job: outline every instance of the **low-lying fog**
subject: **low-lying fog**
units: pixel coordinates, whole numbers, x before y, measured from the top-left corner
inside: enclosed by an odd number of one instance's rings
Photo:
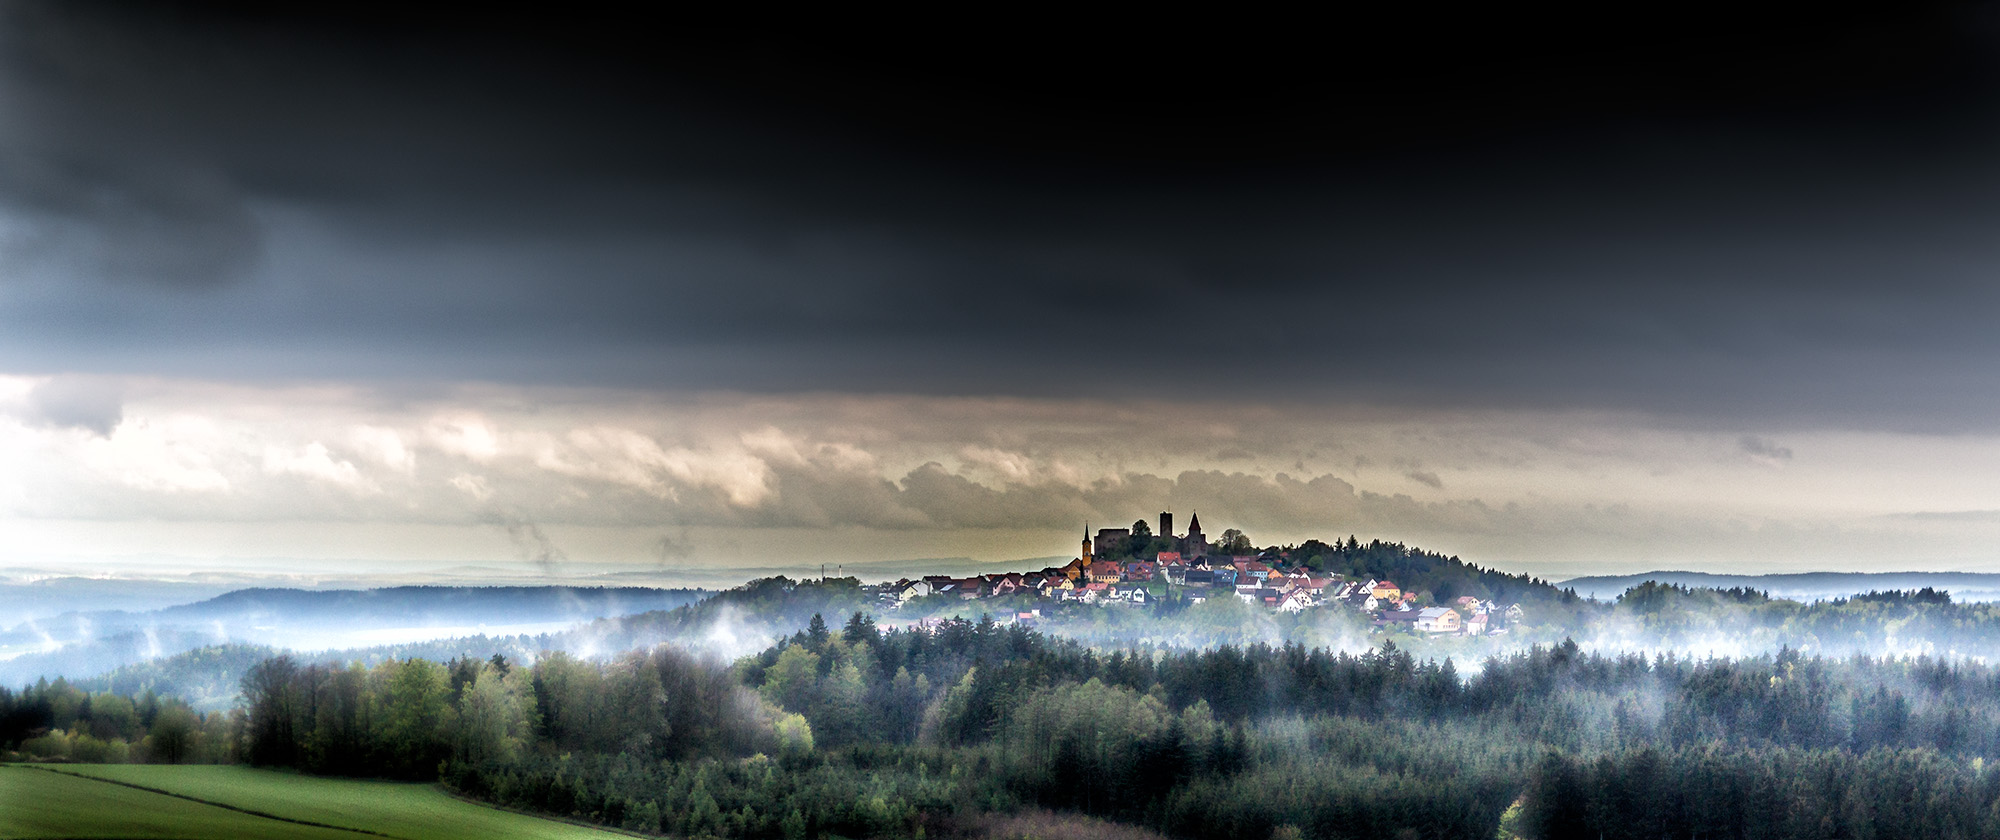
[[[668,609],[702,599],[704,591],[637,588],[505,587],[398,587],[364,590],[243,589],[187,603],[140,611],[75,608],[136,598],[130,581],[104,581],[110,599],[65,599],[69,609],[57,615],[23,616],[0,631],[0,685],[28,683],[42,677],[87,677],[123,666],[213,645],[253,645],[307,652],[406,644],[470,636],[503,636],[551,634],[596,619]],[[64,591],[89,591],[97,581],[70,580],[61,584]],[[3,590],[45,590],[47,584],[18,584]]]

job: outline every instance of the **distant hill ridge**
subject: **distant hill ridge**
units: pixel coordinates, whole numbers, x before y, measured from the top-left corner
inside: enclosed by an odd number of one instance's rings
[[[401,586],[377,589],[331,590],[255,588],[232,591],[198,602],[142,612],[82,611],[20,623],[0,631],[0,685],[26,683],[45,675],[100,673],[125,665],[213,645],[234,643],[298,649],[349,648],[394,638],[408,640],[468,635],[483,632],[540,632],[599,619],[670,610],[701,601],[713,591],[635,587],[512,586]]]
[[[638,587],[489,586],[414,585],[371,589],[341,590],[312,590],[285,588],[249,588],[229,592],[203,601],[157,610],[153,614],[167,621],[185,617],[281,610],[291,619],[306,613],[331,613],[344,621],[372,614],[386,614],[401,618],[493,617],[492,610],[519,610],[515,620],[526,621],[619,614],[669,608],[703,598],[703,590]]]
[[[696,601],[712,593],[705,590],[632,587],[414,585],[371,589],[320,590],[284,588],[248,588],[228,592],[200,601],[141,612],[114,610],[79,611],[39,621],[41,629],[60,629],[83,619],[97,632],[123,627],[168,626],[193,622],[232,621],[271,617],[289,624],[311,619],[348,625],[385,619],[421,623],[506,621],[511,623],[586,619],[672,608]],[[5,628],[10,633],[26,632],[23,624]]]
[[[1949,591],[1956,602],[2000,602],[2000,574],[1949,572],[1817,572],[1751,575],[1735,575],[1688,571],[1654,571],[1639,574],[1577,577],[1555,585],[1576,591],[1580,596],[1612,601],[1625,591],[1647,581],[1698,588],[1746,588],[1764,591],[1773,597],[1807,601],[1841,598],[1873,591],[1912,590],[1927,588]]]

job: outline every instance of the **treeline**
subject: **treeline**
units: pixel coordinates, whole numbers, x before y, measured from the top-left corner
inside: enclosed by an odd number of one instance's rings
[[[1607,644],[1632,648],[1671,648],[1724,652],[1802,648],[1839,656],[1852,653],[1885,654],[1980,655],[2000,645],[2000,603],[1955,603],[1947,593],[1929,589],[1901,592],[1874,592],[1847,598],[1808,603],[1772,598],[1756,590],[1694,588],[1648,581],[1626,591],[1592,631]]]
[[[1774,656],[1734,659],[1588,654],[1572,642],[1488,660],[1468,679],[1449,661],[1417,660],[1392,644],[1356,655],[1290,645],[1104,655],[1021,629],[954,621],[936,634],[877,632],[858,615],[839,632],[811,629],[738,666],[745,679],[775,703],[804,715],[827,746],[869,751],[904,744],[977,756],[998,800],[1085,811],[1192,837],[1263,831],[1292,825],[1313,836],[1367,836],[1418,827],[1424,836],[1490,837],[1507,802],[1526,789],[1537,816],[1546,812],[1548,788],[1527,785],[1543,754],[1578,762],[1586,782],[1601,766],[1588,758],[1634,755],[1717,756],[1726,765],[1782,775],[1791,762],[1815,762],[1857,775],[1839,780],[1859,791],[1902,791],[1919,824],[1966,825],[1967,801],[1956,792],[1990,777],[1967,768],[2000,753],[2000,673],[1991,666],[1930,657],[1826,659],[1784,649]],[[1610,830],[1602,817],[1587,836],[1630,837],[1633,829]],[[1802,836],[1730,831],[1680,836]],[[924,686],[934,695],[911,725]],[[1552,829],[1538,837],[1586,836]]]
[[[863,744],[733,762],[645,762],[622,755],[529,756],[510,764],[451,765],[446,780],[463,791],[508,805],[668,835],[762,838],[947,836],[983,814],[1034,806],[1094,814],[1186,837],[1272,837],[1290,827],[1310,836],[1347,837],[1410,835],[1455,840],[1492,838],[1502,812],[1521,789],[1534,756],[1531,745],[1519,739],[1401,721],[1366,723],[1352,719],[1278,720],[1253,726],[1218,723],[1199,706],[1171,713],[1157,697],[1094,680],[1032,689],[1008,713],[1008,726],[976,744]]]
[[[773,639],[785,636],[804,626],[812,615],[845,615],[855,611],[872,609],[875,605],[854,577],[799,581],[780,576],[750,581],[701,601],[674,609],[600,620],[551,640],[564,649],[576,650],[583,646],[612,651],[636,649],[664,643],[686,648],[707,649],[722,655],[734,656],[761,649]]]
[[[1785,748],[1745,750],[1710,744],[1664,749],[1649,747],[1621,750],[1590,761],[1551,753],[1539,764],[1510,827],[1527,837],[1549,840],[1569,838],[1617,838],[1621,840],[1683,840],[1687,838],[1870,838],[1874,840],[1923,840],[2000,837],[2000,774],[1923,749],[1855,751]]]
[[[604,663],[579,660],[561,652],[548,653],[530,666],[516,667],[497,655],[490,660],[461,659],[445,664],[418,658],[372,666],[302,665],[284,656],[259,663],[243,680],[245,723],[241,752],[250,763],[296,767],[318,773],[435,779],[445,763],[504,764],[530,753],[625,754],[651,761],[683,761],[777,750],[786,721],[768,711],[719,664],[661,646]]]
[[[1464,595],[1506,604],[1525,603],[1547,606],[1561,605],[1580,611],[1585,603],[1572,591],[1559,590],[1546,581],[1524,574],[1511,574],[1467,563],[1456,557],[1377,539],[1364,544],[1351,535],[1347,540],[1329,544],[1315,539],[1296,546],[1287,546],[1269,553],[1284,553],[1287,562],[1302,564],[1312,569],[1359,579],[1388,579],[1399,585],[1403,591],[1428,593],[1436,603],[1445,603]]]
[[[589,658],[597,652],[618,652],[669,644],[729,658],[762,649],[774,639],[797,631],[815,613],[844,614],[871,606],[853,577],[804,582],[778,577],[753,581],[697,602],[670,609],[597,620],[561,632],[504,636],[482,635],[293,655],[296,662],[343,666],[356,660],[368,666],[416,658],[445,662],[469,654],[488,660],[496,654],[513,661],[530,661],[542,651],[567,650]],[[235,703],[243,677],[252,666],[281,652],[263,645],[212,645],[119,667],[99,676],[73,681],[93,691],[108,691],[135,696],[146,691],[186,698],[201,709],[225,709]]]
[[[885,630],[858,611],[836,627],[813,615],[805,629],[729,667],[663,647],[600,663],[550,653],[518,666],[502,658],[328,666],[271,658],[246,676],[235,752],[247,760],[327,773],[432,778],[498,803],[648,832],[715,837],[910,836],[950,833],[978,814],[1037,807],[1094,814],[1182,837],[1416,837],[1485,840],[1501,832],[1532,838],[1995,836],[2000,777],[1983,764],[2000,753],[2000,668],[1941,657],[1821,658],[1794,651],[1740,659],[1591,654],[1572,642],[1488,659],[1462,672],[1453,660],[1419,659],[1391,644],[1352,654],[1291,644],[1101,652],[1017,626],[954,619],[929,632]]]
[[[1419,660],[1391,645],[1358,654],[1271,645],[1105,655],[1018,627],[952,620],[933,633],[879,630],[862,614],[835,630],[821,622],[736,666],[739,677],[772,704],[804,716],[816,747],[752,765],[633,764],[603,753],[564,761],[544,755],[510,765],[454,765],[454,783],[503,802],[634,828],[717,836],[904,835],[978,811],[1034,806],[1080,811],[1188,837],[1261,836],[1295,828],[1307,836],[1493,837],[1510,803],[1523,796],[1514,827],[1536,825],[1539,838],[1658,836],[1607,829],[1607,820],[1644,815],[1600,809],[1583,829],[1548,814],[1564,788],[1543,785],[1547,754],[1561,756],[1576,785],[1601,784],[1610,798],[1630,780],[1610,773],[1626,755],[1710,756],[1738,773],[1738,811],[1716,811],[1706,827],[1779,824],[1754,813],[1766,774],[1787,772],[1784,755],[1861,775],[1840,781],[1861,791],[1901,790],[1915,799],[1917,825],[1966,824],[1929,808],[1969,813],[1958,793],[1979,778],[1967,762],[2000,751],[2000,674],[1986,666],[1928,658],[1828,660],[1795,653],[1739,660],[1589,654],[1571,643],[1490,660],[1468,679],[1449,661]],[[1896,776],[1912,766],[1951,769],[1956,774]],[[1805,836],[1742,833],[1681,836]]]
[[[2000,755],[2000,671],[1989,665],[1932,657],[1827,659],[1786,649],[1773,656],[1731,659],[1586,653],[1572,641],[1489,659],[1468,679],[1451,660],[1419,660],[1390,642],[1357,654],[1291,644],[1102,653],[1017,626],[947,621],[934,633],[878,630],[865,615],[856,614],[836,633],[819,623],[736,666],[741,678],[773,704],[805,716],[820,744],[980,743],[1006,727],[1008,714],[1034,689],[1095,680],[1159,699],[1173,713],[1200,705],[1218,720],[1232,725],[1289,715],[1432,721],[1492,718],[1524,729],[1537,740],[1572,748],[1612,748],[1637,744],[1690,745],[1713,741],[1854,750],[1925,747],[1956,755]]]
[[[44,680],[18,691],[0,687],[0,756],[11,754],[29,759],[94,763],[219,763],[233,760],[240,717],[217,713],[199,714],[182,700],[147,692],[132,696],[106,692],[89,693],[59,678],[53,682]]]

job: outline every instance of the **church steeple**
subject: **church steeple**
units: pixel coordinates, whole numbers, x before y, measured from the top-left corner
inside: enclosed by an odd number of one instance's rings
[[[1080,559],[1087,564],[1093,560],[1093,542],[1090,536],[1087,520],[1084,526],[1083,538],[1081,542],[1081,548]]]

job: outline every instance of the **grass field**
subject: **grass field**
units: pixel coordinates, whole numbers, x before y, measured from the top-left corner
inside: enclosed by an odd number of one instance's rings
[[[60,773],[22,766],[0,766],[0,838],[187,838],[241,838],[281,840],[448,840],[551,838],[555,840],[601,840],[628,836],[502,811],[455,799],[432,785],[313,777],[239,767],[211,766],[63,765]],[[111,780],[167,792],[161,793],[112,784]]]

